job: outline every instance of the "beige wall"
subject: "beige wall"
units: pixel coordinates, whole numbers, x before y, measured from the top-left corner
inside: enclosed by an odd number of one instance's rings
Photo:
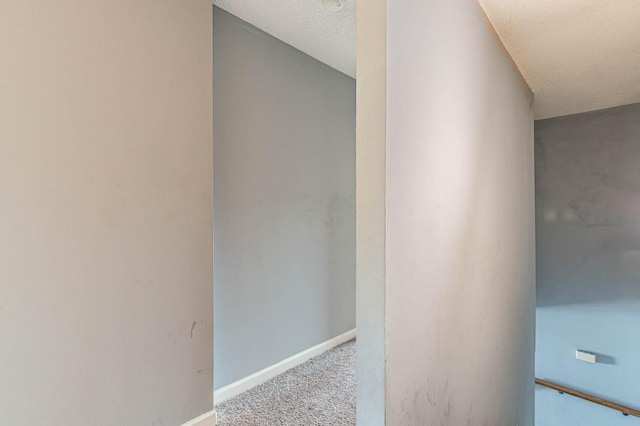
[[[37,1],[5,0],[0,3],[0,379],[0,425],[177,425],[212,409],[212,224],[211,1],[143,0],[75,0]]]
[[[382,350],[384,356],[368,357],[359,353],[358,396],[359,407],[377,407],[375,414],[359,409],[358,424],[396,426],[451,425],[533,425],[533,374],[535,274],[534,228],[533,134],[532,97],[476,4],[468,0],[386,1],[359,1],[359,16],[377,16],[381,19],[359,19],[357,190],[358,221],[357,246],[358,348]],[[367,323],[380,325],[385,331],[362,333],[365,314]],[[385,386],[383,395],[379,384],[382,373]],[[377,190],[383,181],[384,193]]]

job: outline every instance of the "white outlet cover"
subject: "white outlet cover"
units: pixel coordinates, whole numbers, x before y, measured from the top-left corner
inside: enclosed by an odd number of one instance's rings
[[[588,352],[580,350],[576,350],[576,359],[590,363],[595,363],[597,362],[597,358],[595,354]]]

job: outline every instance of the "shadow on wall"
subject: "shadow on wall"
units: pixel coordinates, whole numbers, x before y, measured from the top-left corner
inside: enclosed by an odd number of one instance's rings
[[[593,303],[619,301],[626,305],[632,303],[640,307],[640,104],[536,122],[536,181],[538,306]]]

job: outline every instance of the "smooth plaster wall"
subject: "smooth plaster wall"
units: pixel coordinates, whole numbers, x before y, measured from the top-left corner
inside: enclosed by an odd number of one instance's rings
[[[537,376],[640,409],[640,366],[640,241],[640,103],[611,109],[539,121],[535,125],[536,154],[537,266],[538,285],[536,371]],[[577,425],[588,426],[611,425],[629,425],[637,421],[609,409],[538,387],[536,391],[536,424],[543,426]],[[597,353],[599,362],[594,365],[575,360],[576,348]]]
[[[375,77],[385,73],[386,93],[358,124],[358,133],[378,124],[372,120],[381,104],[386,106],[385,167],[378,167],[380,140],[358,140],[358,206],[377,206],[378,212],[386,208],[385,231],[385,244],[373,238],[374,226],[364,235],[358,234],[357,250],[385,250],[384,309],[375,320],[384,319],[385,364],[385,411],[386,425],[410,426],[437,425],[533,425],[534,329],[535,284],[533,136],[532,96],[477,5],[466,0],[413,2],[409,0],[386,2],[386,66],[380,63],[381,52],[359,63],[359,75],[368,76],[373,91],[383,84]],[[379,291],[379,277],[358,276],[358,302]],[[361,172],[386,179],[386,193],[381,195],[368,186]],[[361,43],[376,43],[383,52],[380,35],[368,33]],[[373,387],[376,377],[359,381],[360,387]],[[361,1],[357,7],[379,8],[381,4]],[[358,403],[368,403],[365,390],[360,390]],[[363,426],[368,424],[362,415],[357,421]],[[358,107],[367,108],[358,98]],[[374,23],[359,21],[360,26]]]
[[[215,271],[215,389],[224,386],[338,335],[355,327],[355,81],[348,77],[215,7],[214,14],[214,77]]]
[[[0,6],[0,291],[0,424],[13,426],[156,425],[176,426],[212,409],[212,166],[211,5],[209,1],[138,0],[87,1],[83,0],[34,1],[3,0]]]

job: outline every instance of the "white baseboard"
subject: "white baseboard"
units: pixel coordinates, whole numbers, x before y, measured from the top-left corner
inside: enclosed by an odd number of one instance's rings
[[[183,425],[181,426],[215,426],[218,424],[217,413],[214,409],[211,411],[191,420]]]
[[[356,328],[349,331],[329,340],[297,354],[240,380],[223,387],[214,392],[214,404],[217,405],[235,396],[261,384],[306,361],[340,345],[356,338]]]

